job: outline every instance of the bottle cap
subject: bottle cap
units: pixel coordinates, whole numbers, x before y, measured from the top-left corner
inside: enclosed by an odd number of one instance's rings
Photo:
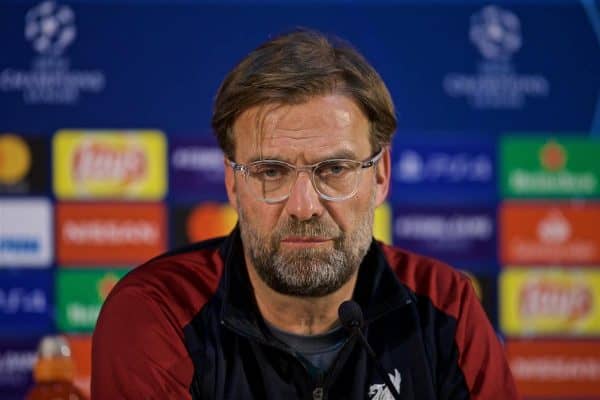
[[[34,377],[36,381],[49,381],[62,380],[71,381],[74,376],[74,366],[69,345],[65,337],[58,335],[53,336],[47,336],[43,337],[38,347],[38,358],[34,367]]]

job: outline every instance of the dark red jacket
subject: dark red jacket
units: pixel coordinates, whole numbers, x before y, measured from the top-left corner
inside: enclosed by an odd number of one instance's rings
[[[93,338],[92,396],[95,400],[112,399],[310,399],[315,398],[388,400],[381,379],[363,347],[353,337],[347,341],[331,369],[324,376],[312,377],[291,350],[271,336],[255,305],[244,261],[237,228],[229,237],[206,241],[156,258],[131,272],[114,288],[103,307]],[[437,261],[384,245],[374,241],[361,266],[353,298],[362,307],[365,317],[364,332],[384,369],[399,380],[402,399],[432,400],[437,399],[513,400],[517,398],[515,386],[502,348],[467,278],[460,273]]]

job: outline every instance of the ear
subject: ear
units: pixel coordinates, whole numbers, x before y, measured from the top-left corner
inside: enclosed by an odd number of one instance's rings
[[[237,201],[235,179],[235,174],[233,168],[229,164],[228,160],[225,156],[224,159],[225,181],[225,185],[229,202],[233,209],[237,211],[238,210],[237,205]]]
[[[376,173],[375,180],[376,178],[376,206],[380,206],[384,202],[388,195],[391,177],[391,160],[390,147],[388,146],[384,148],[383,153],[381,158],[377,164],[375,169]]]

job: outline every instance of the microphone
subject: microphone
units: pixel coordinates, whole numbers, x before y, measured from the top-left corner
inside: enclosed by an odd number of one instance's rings
[[[349,300],[343,302],[338,309],[338,313],[342,326],[352,333],[350,334],[357,336],[359,340],[367,352],[374,364],[379,374],[383,379],[385,384],[395,400],[401,400],[400,395],[396,388],[393,384],[377,358],[373,350],[367,341],[361,330],[364,323],[364,319],[362,311],[359,305],[355,301]]]

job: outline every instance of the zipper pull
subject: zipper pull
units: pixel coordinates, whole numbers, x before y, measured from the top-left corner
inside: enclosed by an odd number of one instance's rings
[[[312,394],[313,396],[313,400],[322,400],[324,397],[324,391],[322,387],[317,387],[313,390]]]

